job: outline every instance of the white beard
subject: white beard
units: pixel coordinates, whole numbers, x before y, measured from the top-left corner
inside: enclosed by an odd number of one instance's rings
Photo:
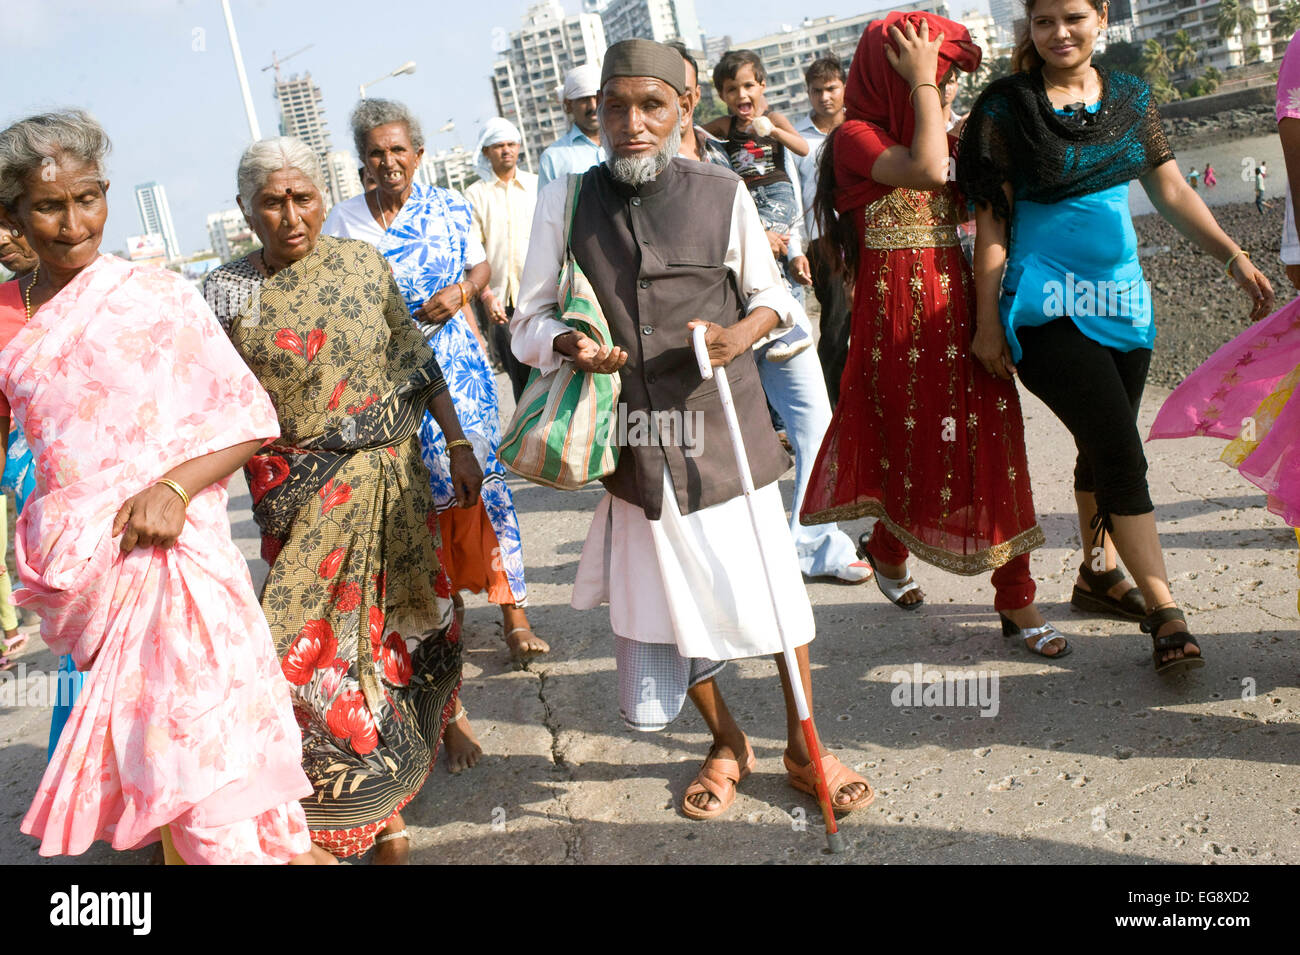
[[[667,165],[680,149],[682,134],[680,123],[675,123],[671,133],[661,148],[655,155],[636,158],[625,158],[612,156],[605,161],[611,175],[617,181],[636,187],[653,180]]]

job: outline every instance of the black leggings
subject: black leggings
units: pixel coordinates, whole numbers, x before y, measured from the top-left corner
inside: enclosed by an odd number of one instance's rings
[[[1109,528],[1110,515],[1139,515],[1154,511],[1146,480],[1147,465],[1137,424],[1137,415],[1152,353],[1149,348],[1124,352],[1104,346],[1085,336],[1067,316],[1041,326],[1016,329],[1023,353],[1017,367],[1022,383],[1051,409],[1073,435],[1078,453],[1075,471],[1075,491],[1094,492],[1104,527]]]

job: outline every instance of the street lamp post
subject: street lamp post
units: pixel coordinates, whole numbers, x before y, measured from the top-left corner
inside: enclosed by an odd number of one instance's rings
[[[258,123],[244,66],[231,11],[228,0],[221,0],[222,7],[230,41],[237,74],[252,139],[256,141],[261,139],[260,128]]]
[[[416,69],[416,63],[409,60],[406,64],[378,78],[367,83],[361,84],[359,88],[359,93],[362,100],[366,99],[366,89],[388,78],[404,74],[413,74]]]

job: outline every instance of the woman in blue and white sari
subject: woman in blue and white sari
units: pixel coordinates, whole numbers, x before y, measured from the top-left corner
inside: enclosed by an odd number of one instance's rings
[[[429,469],[441,535],[443,565],[452,580],[453,591],[487,592],[489,601],[502,607],[504,635],[513,655],[545,652],[550,648],[532,632],[525,614],[526,591],[519,525],[504,467],[496,455],[501,435],[496,381],[472,324],[470,304],[487,285],[490,271],[482,245],[471,236],[471,208],[459,192],[416,183],[413,178],[423,155],[423,139],[418,122],[401,103],[370,98],[360,102],[350,117],[356,149],[377,188],[334,206],[325,223],[324,234],[370,241],[387,259],[414,320],[430,342],[446,380],[460,423],[480,462],[484,474],[480,507],[467,510],[455,507],[445,437],[427,414],[420,432],[423,459]],[[452,772],[475,764],[481,751],[462,712],[448,727],[446,740]],[[336,307],[347,309],[353,305],[343,300]]]

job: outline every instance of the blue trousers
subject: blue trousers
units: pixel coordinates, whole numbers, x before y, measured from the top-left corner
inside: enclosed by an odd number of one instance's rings
[[[790,525],[802,573],[811,576],[835,575],[838,570],[857,560],[854,543],[833,523],[805,527],[799,523],[798,516],[806,491],[808,479],[832,415],[821,365],[815,349],[809,348],[787,362],[773,363],[757,357],[760,376],[768,401],[782,419],[796,458],[795,494]],[[801,310],[798,321],[811,336],[810,325]]]

